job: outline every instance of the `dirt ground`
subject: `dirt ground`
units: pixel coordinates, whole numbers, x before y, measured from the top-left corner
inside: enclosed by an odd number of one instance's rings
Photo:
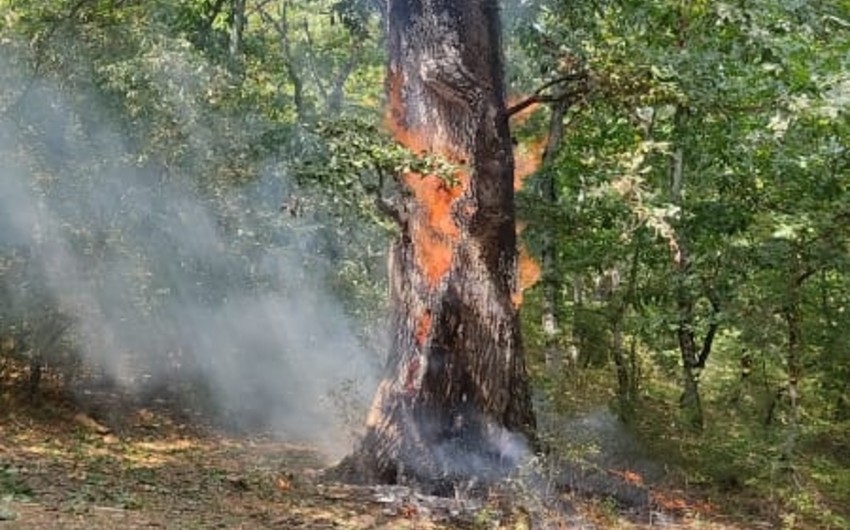
[[[183,529],[231,528],[236,529],[401,529],[660,528],[728,529],[745,528],[728,522],[709,504],[686,500],[673,491],[654,491],[655,506],[629,512],[605,497],[544,494],[522,487],[502,488],[481,499],[428,497],[403,487],[357,487],[325,482],[320,471],[328,463],[312,449],[263,436],[227,436],[213,429],[180,423],[164,412],[138,406],[113,415],[111,424],[69,403],[42,400],[36,405],[6,394],[0,404],[0,529],[129,529],[152,528]]]

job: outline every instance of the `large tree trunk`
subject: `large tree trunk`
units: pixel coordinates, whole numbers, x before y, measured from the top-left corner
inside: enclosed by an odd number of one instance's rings
[[[351,478],[392,483],[411,480],[427,486],[441,486],[472,478],[491,479],[514,465],[526,449],[526,435],[533,434],[534,422],[517,315],[517,262],[512,152],[503,87],[497,0],[389,0],[388,124],[399,141],[414,151],[438,154],[461,166],[452,183],[433,175],[405,174],[402,179],[409,192],[402,210],[402,232],[392,251],[390,276],[393,311],[393,338],[385,379],[381,382],[366,422],[367,431],[358,451],[341,466]]]

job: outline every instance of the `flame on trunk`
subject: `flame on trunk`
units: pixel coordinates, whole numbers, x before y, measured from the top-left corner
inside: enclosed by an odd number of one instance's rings
[[[468,156],[437,131],[417,129],[406,125],[403,119],[402,76],[391,74],[388,80],[388,111],[385,124],[399,144],[418,154],[435,154],[460,167],[454,177],[455,182],[452,186],[439,176],[423,174],[410,171],[404,173],[402,178],[421,209],[419,221],[411,224],[410,231],[417,265],[430,288],[435,288],[450,270],[461,232],[452,214],[457,201],[468,189],[470,177],[468,171],[462,167]],[[546,144],[546,137],[515,147],[514,190],[520,190],[526,178],[539,169]],[[521,243],[518,250],[518,289],[513,298],[518,307],[522,301],[522,292],[538,282],[541,275],[541,268]],[[417,325],[416,339],[421,346],[430,328],[430,315],[422,315]],[[538,109],[539,105],[532,105],[512,117],[516,121],[524,121]],[[521,234],[524,224],[519,222],[516,233]]]
[[[417,323],[415,336],[417,344],[421,347],[424,346],[431,328],[432,322],[432,317],[430,312],[426,310]]]
[[[424,175],[414,172],[404,172],[403,179],[421,209],[421,221],[411,224],[411,236],[414,241],[415,258],[419,269],[432,289],[449,272],[453,260],[460,231],[452,215],[453,205],[463,195],[469,185],[469,173],[461,168],[454,176],[456,184],[450,185],[437,175]],[[403,79],[398,74],[389,76],[388,82],[389,110],[385,124],[399,143],[415,153],[422,154],[429,153],[441,156],[450,162],[460,166],[465,158],[456,146],[451,145],[437,131],[417,130],[406,126],[403,121],[402,95]]]

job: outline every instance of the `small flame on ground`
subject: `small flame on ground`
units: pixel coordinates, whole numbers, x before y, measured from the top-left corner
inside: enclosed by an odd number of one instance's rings
[[[609,472],[614,475],[619,477],[628,483],[635,485],[644,485],[644,481],[643,477],[639,474],[633,471],[629,470],[620,471],[618,470],[610,469]]]
[[[673,492],[651,491],[651,497],[653,504],[665,510],[672,512],[696,512],[706,514],[711,513],[715,511],[715,506],[708,502],[695,500],[688,500],[683,492],[671,491]]]

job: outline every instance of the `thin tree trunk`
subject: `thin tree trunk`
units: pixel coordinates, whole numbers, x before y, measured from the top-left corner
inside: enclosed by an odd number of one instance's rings
[[[799,300],[795,300],[784,310],[784,315],[788,329],[787,367],[788,375],[788,393],[790,412],[790,432],[787,447],[789,457],[793,450],[794,442],[799,422],[799,384],[802,374],[801,350],[802,346],[802,317],[800,309]]]
[[[559,322],[559,294],[562,288],[558,267],[555,241],[550,232],[545,232],[541,254],[543,289],[542,312],[542,329],[544,337],[544,353],[547,372],[551,373],[560,369],[562,363],[559,340],[560,331]],[[554,103],[551,112],[547,144],[543,157],[544,179],[542,185],[544,203],[554,206],[558,199],[552,166],[556,158],[564,133],[564,119],[570,103],[566,97]]]
[[[360,54],[360,45],[356,43],[352,45],[349,58],[334,78],[327,99],[326,108],[329,115],[336,115],[341,111],[345,93],[344,94],[345,85],[355,68],[357,64]]]
[[[637,366],[634,341],[632,344],[629,355],[625,354],[624,333],[625,318],[629,308],[633,303],[636,290],[637,274],[639,265],[640,249],[640,243],[635,240],[625,291],[621,296],[617,292],[619,286],[612,285],[613,302],[612,315],[612,355],[615,363],[618,385],[617,393],[619,405],[618,415],[621,421],[628,422],[633,418],[635,407],[637,384]]]
[[[800,398],[799,385],[803,375],[803,366],[802,357],[804,344],[803,339],[802,288],[806,280],[815,273],[815,269],[806,270],[797,257],[796,248],[794,252],[795,257],[792,261],[792,273],[787,295],[788,299],[782,311],[787,327],[788,338],[786,364],[788,377],[787,386],[787,392],[789,404],[789,429],[783,453],[788,463],[792,463],[799,427],[799,402]]]
[[[229,51],[230,59],[235,63],[240,62],[243,46],[243,35],[247,23],[246,12],[246,4],[245,0],[232,0],[231,7],[231,20],[229,44]]]
[[[678,318],[676,331],[682,362],[682,378],[683,392],[680,398],[680,406],[683,412],[686,425],[700,431],[705,423],[699,389],[699,377],[712,343],[707,338],[706,345],[708,349],[702,352],[698,350],[696,338],[694,313],[695,299],[689,279],[691,264],[687,234],[680,231],[677,234],[677,254],[673,257],[676,274],[676,298]],[[682,148],[677,148],[671,158],[671,198],[673,203],[681,207],[683,202],[684,174],[684,156]],[[677,111],[677,125],[684,121],[681,111]],[[715,331],[711,331],[711,341]]]
[[[750,392],[750,386],[753,364],[752,355],[744,348],[741,353],[739,383],[735,391],[730,400],[730,403],[737,408],[740,408],[742,397]]]
[[[285,0],[280,2],[276,19],[265,10],[263,5],[259,6],[257,11],[264,21],[273,27],[276,31],[285,69],[293,90],[293,102],[299,123],[307,123],[310,118],[310,112],[305,95],[305,82],[299,62],[292,49],[290,37],[290,28],[288,12],[289,2]]]
[[[402,144],[415,151],[440,154],[461,167],[452,184],[437,176],[406,173],[401,179],[409,194],[401,214],[401,236],[394,246],[390,277],[393,312],[392,344],[385,377],[378,389],[366,423],[367,431],[359,449],[338,468],[348,478],[389,482],[411,480],[440,488],[473,477],[486,480],[515,465],[526,449],[524,435],[532,435],[535,425],[514,298],[517,290],[517,262],[512,152],[502,79],[499,16],[496,0],[389,0],[388,124]]]
[[[569,363],[572,367],[577,367],[581,358],[586,354],[581,328],[578,324],[578,317],[584,309],[583,282],[580,273],[576,273],[572,280],[571,290],[572,298],[573,323],[571,340],[567,350],[567,354]]]
[[[697,348],[694,327],[694,301],[686,282],[688,264],[686,251],[680,240],[679,247],[682,263],[679,269],[680,276],[678,280],[677,293],[678,320],[677,327],[677,338],[682,359],[683,393],[680,399],[680,405],[685,415],[686,422],[691,428],[702,429],[704,422],[703,413],[699,391],[699,377],[701,369],[698,360],[699,356]]]
[[[688,280],[690,265],[689,246],[686,241],[686,235],[680,232],[677,235],[677,245],[678,253],[674,260],[677,281],[676,290],[676,297],[678,321],[676,331],[682,362],[683,393],[680,398],[680,405],[685,415],[685,421],[690,427],[701,429],[704,423],[702,407],[699,392],[699,369],[697,365],[698,354],[694,328],[694,299]],[[683,166],[683,151],[679,147],[671,156],[671,196],[673,203],[681,207],[683,200],[684,175]]]

